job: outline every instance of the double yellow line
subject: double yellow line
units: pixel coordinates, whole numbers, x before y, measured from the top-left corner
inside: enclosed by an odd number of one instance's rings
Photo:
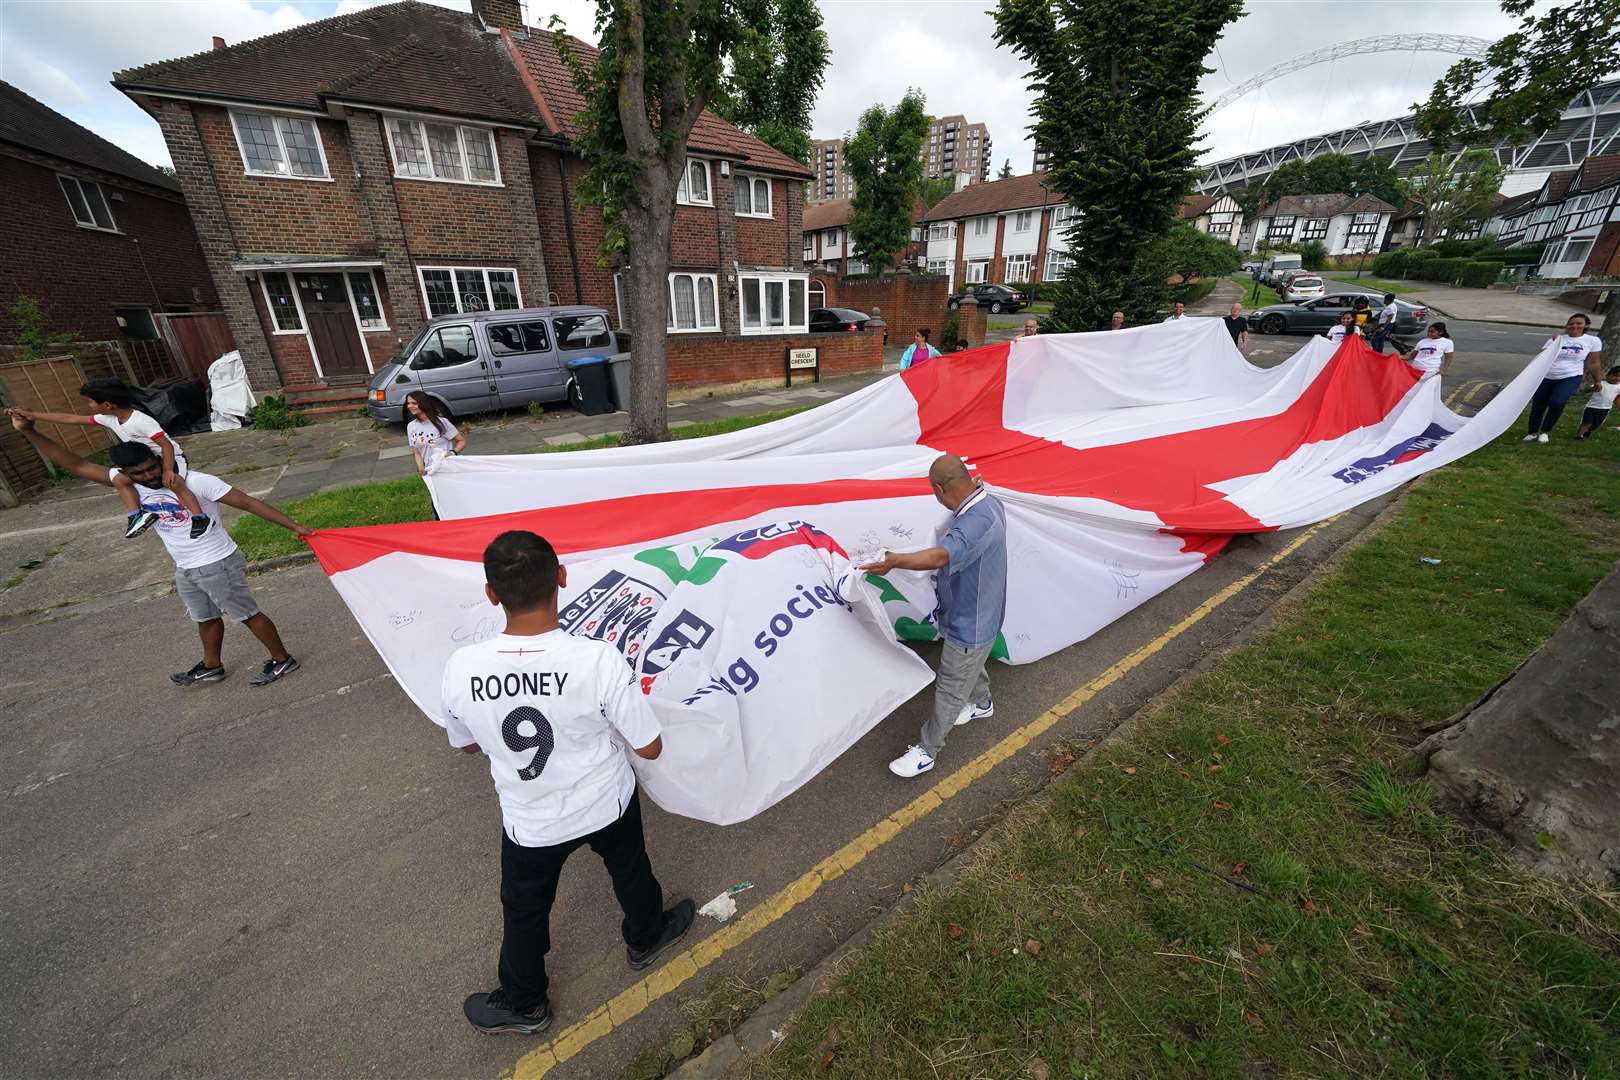
[[[1299,534],[1257,568],[1218,591],[1164,633],[1127,655],[1038,717],[1013,732],[893,814],[875,824],[747,914],[678,955],[576,1023],[562,1030],[550,1043],[525,1054],[505,1076],[515,1080],[537,1080],[626,1023],[714,963],[731,950],[747,942],[811,898],[824,885],[851,870],[908,827],[924,819],[1002,763],[1024,749],[1060,721],[1136,669],[1296,551],[1338,517],[1325,520]]]

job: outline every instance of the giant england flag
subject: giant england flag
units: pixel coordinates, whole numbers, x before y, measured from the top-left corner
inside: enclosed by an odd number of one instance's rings
[[[901,642],[934,639],[932,579],[916,572],[864,577],[852,565],[879,552],[932,546],[949,519],[925,480],[933,457],[960,454],[1007,507],[1009,557],[1008,616],[993,655],[1012,664],[1032,661],[1081,640],[1199,568],[1235,534],[1294,528],[1329,517],[1467,453],[1502,433],[1520,413],[1553,357],[1545,351],[1475,417],[1462,418],[1442,404],[1439,381],[1352,338],[1337,347],[1318,337],[1274,369],[1250,366],[1217,319],[1187,320],[1106,333],[1035,337],[940,358],[783,421],[711,438],[568,454],[453,457],[427,479],[442,522],[318,531],[310,541],[336,588],[407,693],[429,718],[440,722],[439,677],[450,651],[498,632],[503,620],[482,595],[481,551],[497,533],[520,527],[548,537],[569,569],[560,604],[564,628],[613,643],[624,655],[665,727],[665,756],[634,763],[649,794],[667,810],[724,824],[749,818],[791,793],[930,680],[929,668]]]

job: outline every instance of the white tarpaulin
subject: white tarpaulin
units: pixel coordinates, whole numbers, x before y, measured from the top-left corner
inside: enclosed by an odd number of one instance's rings
[[[712,821],[742,821],[790,793],[927,681],[914,658],[893,639],[931,640],[932,585],[926,575],[901,572],[851,583],[845,555],[931,546],[948,516],[926,484],[927,465],[941,451],[964,456],[1008,508],[1008,618],[994,655],[1019,664],[1072,645],[1197,569],[1234,534],[1297,527],[1331,516],[1469,452],[1503,432],[1520,413],[1553,356],[1546,351],[1473,419],[1456,416],[1440,400],[1440,383],[1352,338],[1338,348],[1317,337],[1275,369],[1248,365],[1215,318],[1104,333],[1040,337],[941,358],[795,417],[720,437],[562,455],[453,457],[428,480],[444,522],[320,531],[311,542],[334,584],[413,701],[437,720],[439,675],[450,650],[498,631],[499,615],[482,598],[481,551],[502,530],[527,527],[549,538],[570,568],[562,603],[565,626],[615,642],[643,675],[671,650],[654,648],[683,611],[715,632],[644,686],[673,746],[694,747],[638,767],[651,796],[668,810]],[[715,680],[740,656],[770,693],[687,693],[689,679]],[[785,606],[801,590],[830,589],[850,604],[803,621]],[[794,649],[764,658],[756,641],[780,614]],[[735,558],[739,537],[769,535],[750,550],[792,552],[792,558]]]
[[[210,419],[211,430],[220,431],[241,428],[244,419],[253,409],[255,402],[239,351],[233,350],[222,355],[209,365],[207,373],[211,414]]]

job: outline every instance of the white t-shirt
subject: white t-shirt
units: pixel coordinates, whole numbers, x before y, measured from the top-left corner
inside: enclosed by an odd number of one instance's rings
[[[1396,302],[1390,302],[1382,307],[1379,311],[1377,321],[1380,326],[1394,323],[1398,316],[1398,308]]]
[[[1173,313],[1161,321],[1165,322],[1178,321],[1186,316],[1184,315],[1177,315]]]
[[[1551,379],[1563,378],[1583,374],[1585,370],[1585,360],[1590,353],[1602,351],[1602,339],[1596,335],[1588,333],[1574,338],[1561,334],[1550,340],[1548,344],[1557,343],[1559,351],[1558,356],[1549,368],[1545,377]]]
[[[1336,323],[1326,331],[1326,335],[1330,341],[1336,344],[1340,343],[1347,334],[1354,334],[1359,335],[1359,329],[1353,325],[1348,327]]]
[[[133,410],[128,420],[120,421],[112,414],[94,414],[91,418],[98,425],[110,430],[121,442],[137,442],[145,445],[160,458],[164,455],[161,445],[154,439],[158,436],[168,437],[154,418],[138,410]],[[184,462],[184,454],[179,444],[170,439],[175,455],[177,467]]]
[[[552,846],[594,832],[619,819],[635,789],[635,779],[625,748],[645,747],[660,735],[660,726],[622,655],[609,643],[575,636],[559,629],[539,636],[500,636],[456,650],[445,667],[441,692],[449,743],[457,748],[476,743],[488,757],[508,837],[524,847]]]
[[[1454,343],[1448,338],[1434,339],[1425,337],[1416,344],[1412,365],[1424,371],[1439,371],[1445,355],[1454,352]]]
[[[1613,383],[1603,380],[1598,383],[1596,390],[1589,398],[1586,403],[1585,408],[1608,410],[1612,408],[1617,396],[1620,396],[1620,383]]]
[[[455,440],[460,433],[449,419],[440,418],[445,430],[441,434],[430,421],[413,419],[408,423],[406,431],[408,444],[421,454],[424,467],[430,469],[453,450]]]
[[[154,527],[178,568],[191,569],[211,564],[233,555],[239,549],[223,526],[217,501],[231,490],[230,484],[210,474],[193,471],[186,476],[186,485],[196,497],[203,513],[211,519],[208,529],[197,539],[190,539],[191,516],[174,493],[164,488],[152,488],[136,483],[135,487],[142,509],[158,514],[159,518]],[[109,477],[116,476],[120,470],[109,468]]]

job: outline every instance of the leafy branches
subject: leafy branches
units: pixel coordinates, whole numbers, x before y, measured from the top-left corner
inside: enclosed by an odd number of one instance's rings
[[[892,263],[909,241],[918,197],[924,186],[922,152],[929,128],[922,93],[911,89],[892,110],[875,103],[862,114],[856,132],[846,143],[844,160],[856,187],[849,230],[857,255],[876,270]]]
[[[831,50],[815,0],[738,0],[740,23],[731,77],[713,102],[714,113],[757,136],[763,141],[797,161],[809,163],[812,147],[809,130],[816,94],[822,85]]]

